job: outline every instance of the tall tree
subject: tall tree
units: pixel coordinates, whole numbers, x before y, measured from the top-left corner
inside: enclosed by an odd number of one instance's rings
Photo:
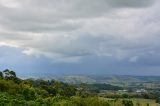
[[[3,78],[3,72],[0,71],[0,78]]]
[[[4,74],[4,78],[7,79],[15,79],[16,77],[16,73],[14,71],[7,69],[6,68],[3,72]]]

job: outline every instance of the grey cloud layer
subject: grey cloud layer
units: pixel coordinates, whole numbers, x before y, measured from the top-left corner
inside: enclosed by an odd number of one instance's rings
[[[23,53],[30,55],[34,55],[39,56],[43,55],[52,59],[55,61],[60,61],[73,62],[78,61],[84,57],[93,55],[96,56],[101,56],[112,57],[121,60],[126,59],[131,62],[136,62],[140,57],[144,57],[151,53],[157,53],[160,45],[159,40],[160,40],[159,36],[160,28],[159,30],[160,22],[160,15],[157,14],[159,10],[160,2],[157,0],[90,0],[40,0],[25,0],[21,1],[17,0],[2,0],[0,3],[0,44],[13,45],[24,49]]]

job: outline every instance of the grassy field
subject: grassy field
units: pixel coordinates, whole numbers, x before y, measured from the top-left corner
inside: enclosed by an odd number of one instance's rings
[[[133,98],[131,99],[126,99],[124,100],[129,100],[133,102],[134,106],[160,106],[160,104],[158,104],[154,101],[156,100],[147,99],[143,99]],[[122,100],[124,99],[116,99],[118,100],[106,98],[101,98],[104,99],[108,101],[109,101],[109,102],[111,106],[124,106],[122,104]]]
[[[140,105],[141,106],[147,106],[148,103],[149,105],[150,106],[160,106],[160,105],[155,102],[155,100],[145,99],[138,99],[134,98],[136,99],[130,99],[133,101],[134,105],[135,105],[139,103]]]

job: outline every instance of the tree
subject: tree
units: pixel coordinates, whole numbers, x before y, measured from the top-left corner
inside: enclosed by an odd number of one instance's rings
[[[7,69],[3,71],[3,78],[7,80],[12,80],[16,83],[19,84],[22,80],[18,78],[17,77],[15,72],[11,70]]]
[[[8,69],[7,69],[3,71],[5,79],[10,79],[8,80],[16,78],[16,73],[15,72],[11,70],[11,71]]]
[[[0,71],[0,78],[3,78],[3,72]]]
[[[123,100],[122,103],[124,106],[133,106],[133,102],[129,100]]]
[[[160,97],[156,99],[156,103],[160,103]]]
[[[23,93],[22,93],[26,101],[27,100],[35,100],[36,99],[36,95],[35,94],[34,89],[25,88],[23,91]]]

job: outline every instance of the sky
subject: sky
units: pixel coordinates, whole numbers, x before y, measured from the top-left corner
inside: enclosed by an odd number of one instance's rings
[[[3,70],[7,68],[14,70],[18,73],[24,74],[29,73],[68,74],[103,74],[137,75],[160,75],[160,0],[0,0],[0,70]]]

